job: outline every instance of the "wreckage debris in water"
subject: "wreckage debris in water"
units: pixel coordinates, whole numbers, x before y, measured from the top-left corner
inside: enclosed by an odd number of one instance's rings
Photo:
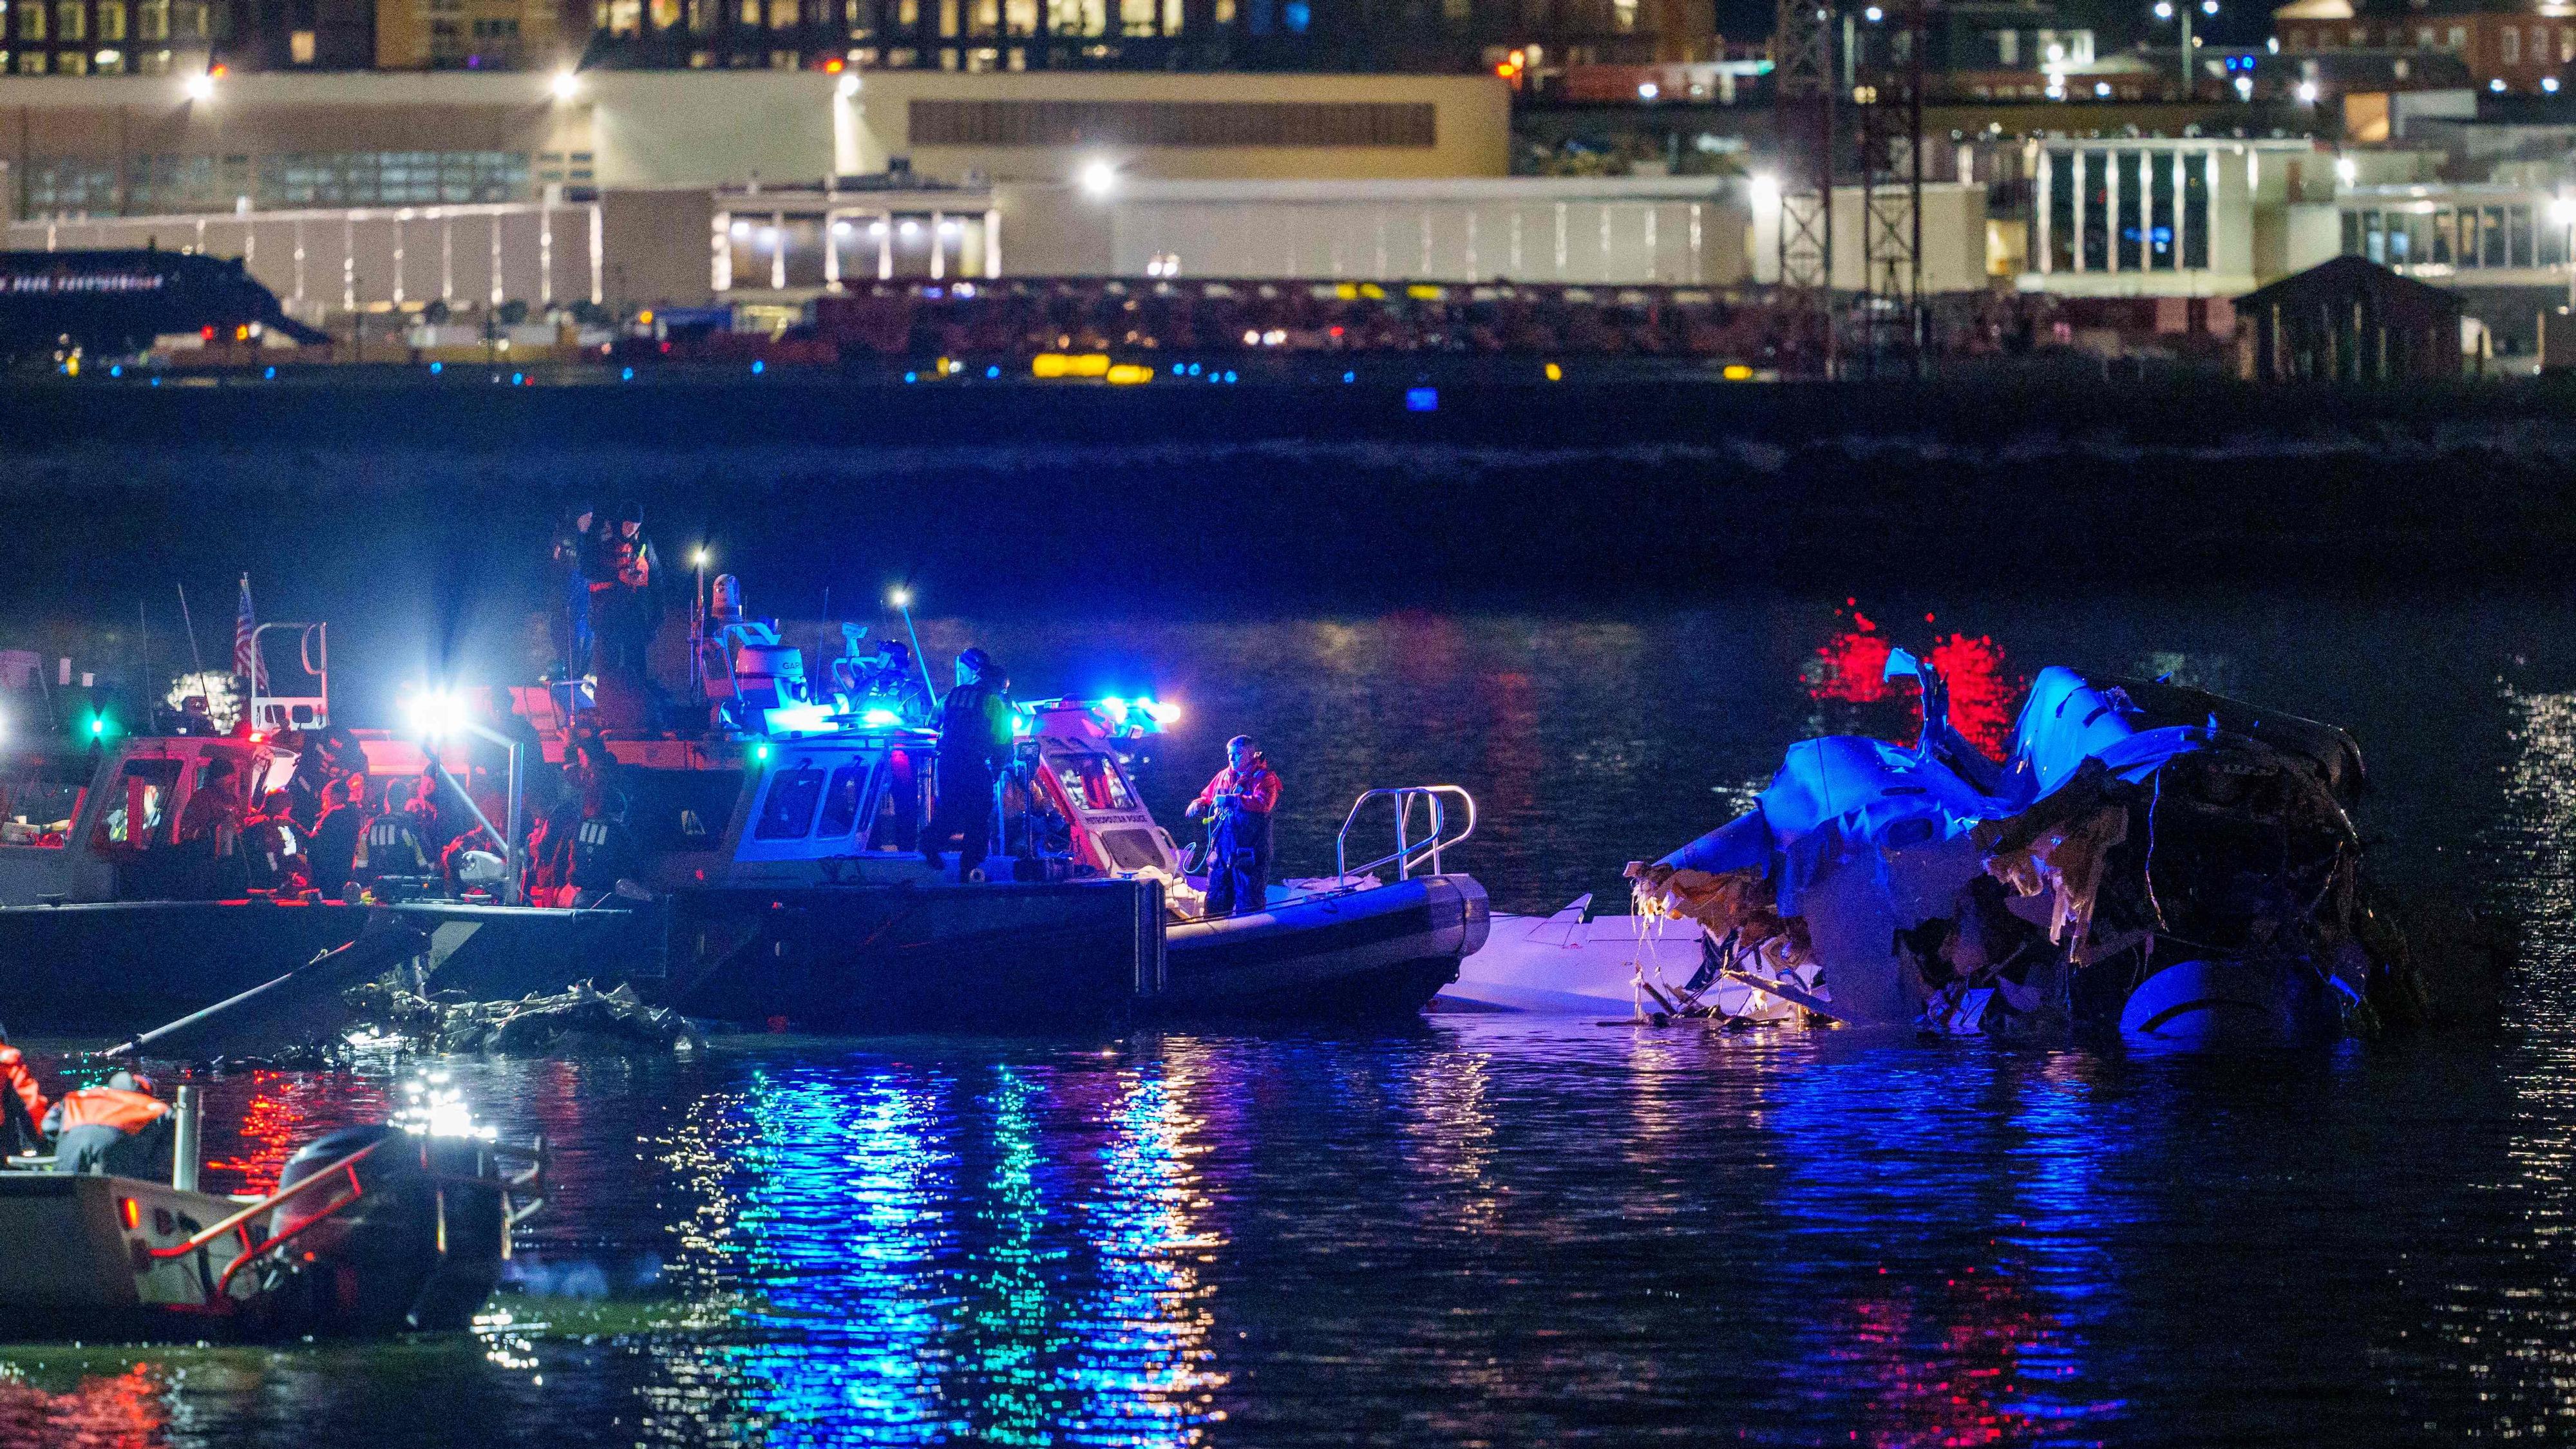
[[[645,1005],[626,984],[604,993],[584,981],[561,994],[500,1001],[473,1001],[462,993],[442,992],[426,997],[380,983],[356,989],[350,999],[368,1021],[440,1053],[519,1055],[690,1053],[704,1049],[704,1036],[677,1011]]]

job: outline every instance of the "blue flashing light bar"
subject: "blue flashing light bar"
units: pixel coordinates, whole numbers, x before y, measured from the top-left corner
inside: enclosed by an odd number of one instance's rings
[[[1415,387],[1407,390],[1405,397],[1406,411],[1422,413],[1435,412],[1439,409],[1439,391],[1432,387]]]

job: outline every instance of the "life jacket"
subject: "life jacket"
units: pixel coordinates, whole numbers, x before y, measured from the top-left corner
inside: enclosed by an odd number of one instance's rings
[[[605,815],[583,819],[576,831],[572,855],[571,883],[585,890],[612,890],[619,878],[634,876],[632,837],[625,826]]]
[[[0,1045],[0,1088],[12,1092],[25,1111],[27,1126],[32,1129],[46,1118],[48,1107],[39,1084],[20,1051],[12,1046]]]
[[[106,1126],[129,1135],[143,1130],[170,1112],[170,1106],[150,1094],[118,1088],[97,1087],[75,1090],[57,1101],[44,1120],[44,1130],[55,1135],[82,1126]]]
[[[419,835],[408,818],[399,814],[390,813],[376,818],[367,831],[368,873],[374,875],[426,875],[431,868]]]

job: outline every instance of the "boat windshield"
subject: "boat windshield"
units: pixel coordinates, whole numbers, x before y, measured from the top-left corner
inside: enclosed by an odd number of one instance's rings
[[[25,757],[0,764],[0,845],[56,849],[63,848],[86,794],[94,763],[87,758]]]
[[[755,837],[764,840],[799,839],[809,834],[826,781],[825,771],[818,766],[801,763],[778,772],[770,782],[755,829]]]
[[[95,846],[140,849],[151,845],[163,826],[179,779],[181,761],[170,758],[128,760],[114,786],[116,792],[98,822],[92,842]]]
[[[1138,808],[1124,777],[1106,756],[1096,753],[1060,753],[1051,758],[1051,766],[1067,799],[1086,812],[1131,811]]]

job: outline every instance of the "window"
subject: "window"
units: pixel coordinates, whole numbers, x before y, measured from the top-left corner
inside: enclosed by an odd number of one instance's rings
[[[865,760],[851,760],[834,770],[824,796],[824,802],[816,832],[818,838],[838,838],[849,835],[864,812],[861,807],[868,797],[868,768]]]
[[[127,37],[128,8],[122,0],[102,0],[97,7],[97,39],[104,42],[123,42]]]
[[[1133,810],[1137,807],[1123,777],[1104,756],[1095,753],[1053,755],[1050,765],[1065,796],[1078,808],[1088,812]]]
[[[1150,832],[1143,829],[1124,829],[1105,832],[1098,838],[1114,869],[1131,872],[1161,866],[1164,861]]]
[[[2508,65],[2517,64],[2520,59],[2520,31],[2508,26],[2499,32],[2499,56],[2501,63]]]
[[[2467,45],[2467,31],[2465,27],[2454,26],[2447,29],[2446,36],[2446,47],[2456,52],[2465,52]]]
[[[774,30],[786,30],[796,28],[800,22],[799,11],[799,0],[768,0],[768,26]]]
[[[47,54],[40,51],[29,51],[18,55],[18,72],[25,75],[43,75],[47,68]]]
[[[170,38],[171,0],[141,0],[137,13],[137,26],[138,38],[147,41],[163,41]]]
[[[778,771],[768,787],[755,830],[755,838],[763,840],[802,839],[809,833],[826,781],[824,770],[816,766],[801,764]]]
[[[81,808],[93,769],[85,757],[58,761],[38,758],[19,759],[0,780],[0,845],[53,849],[62,849]]]
[[[1427,147],[1436,144],[1436,109],[1432,104],[1370,103],[911,100],[908,104],[910,138],[915,145],[1028,145],[1067,146],[1107,142],[1174,147],[1334,146]]]
[[[46,12],[40,0],[30,0],[19,7],[17,33],[22,40],[44,40],[47,33]]]
[[[182,766],[177,759],[128,760],[117,783],[116,792],[93,834],[93,846],[108,848],[141,849],[155,842],[164,825],[166,812]]]
[[[87,52],[75,51],[61,54],[58,58],[56,68],[59,74],[78,76],[88,74],[89,58]]]
[[[76,42],[86,39],[86,10],[83,0],[60,0],[56,7],[56,39],[66,42]]]

